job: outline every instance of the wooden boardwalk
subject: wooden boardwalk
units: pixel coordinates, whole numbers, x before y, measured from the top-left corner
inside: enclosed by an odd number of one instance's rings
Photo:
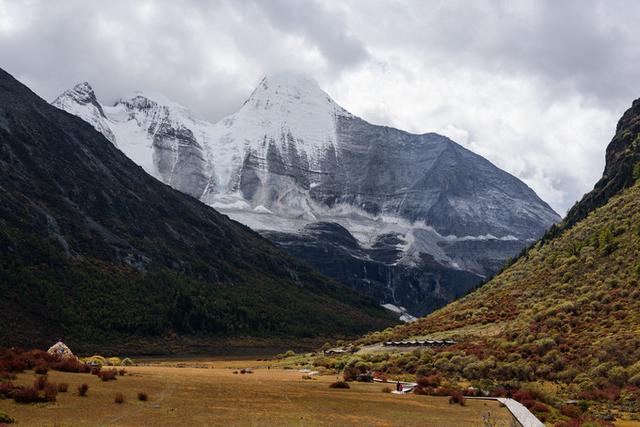
[[[509,398],[481,397],[465,397],[465,399],[492,400],[496,400],[501,403],[507,408],[522,427],[545,427],[545,424],[543,423],[521,403],[513,399]]]

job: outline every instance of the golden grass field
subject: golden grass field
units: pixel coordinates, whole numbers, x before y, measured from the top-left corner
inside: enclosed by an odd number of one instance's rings
[[[337,378],[333,375],[320,376],[313,380],[305,380],[298,370],[267,369],[267,362],[258,362],[222,360],[214,362],[187,362],[183,364],[171,361],[127,368],[127,375],[118,377],[116,381],[103,382],[93,375],[49,371],[49,381],[69,383],[69,393],[59,393],[56,403],[40,404],[17,404],[10,400],[0,400],[0,409],[15,418],[18,426],[350,426],[483,426],[483,415],[489,412],[496,426],[512,426],[512,418],[506,409],[491,401],[468,401],[467,406],[450,405],[447,398],[412,395],[393,395],[382,392],[383,384],[351,383],[351,389],[331,389],[327,386]],[[32,372],[18,375],[17,384],[29,384],[35,379]],[[78,396],[75,389],[82,383],[88,383],[89,389],[87,397]],[[243,367],[255,367],[253,374],[233,374],[234,370]],[[116,404],[114,400],[116,392],[122,392],[127,400],[122,404]],[[148,402],[139,402],[136,395],[140,390],[149,394]]]

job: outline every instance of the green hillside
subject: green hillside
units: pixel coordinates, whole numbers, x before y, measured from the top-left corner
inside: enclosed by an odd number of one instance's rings
[[[494,358],[496,364],[473,375],[468,363],[460,364],[460,374],[474,378],[491,373],[501,379],[549,379],[578,384],[583,388],[608,385],[640,384],[640,364],[633,366],[640,358],[640,215],[640,183],[623,192],[551,241],[537,243],[525,255],[483,287],[423,319],[362,338],[360,344],[419,336],[445,335],[462,340],[455,348],[455,352],[476,353],[484,360]],[[614,378],[607,375],[612,371],[619,374]]]
[[[563,425],[580,425],[590,419],[603,420],[615,417],[613,411],[620,410],[635,416],[640,410],[640,229],[640,101],[635,101],[620,121],[614,138],[607,150],[607,163],[603,177],[596,185],[570,212],[567,218],[499,274],[479,289],[418,321],[367,335],[353,344],[363,348],[352,359],[317,358],[315,364],[333,367],[345,365],[360,371],[369,369],[391,375],[439,376],[455,386],[471,384],[491,394],[528,387],[524,399],[530,407],[539,404],[535,412],[540,418]],[[458,344],[436,349],[400,350],[388,352],[379,343],[408,338],[454,339]],[[578,409],[564,403],[568,398],[583,402]]]

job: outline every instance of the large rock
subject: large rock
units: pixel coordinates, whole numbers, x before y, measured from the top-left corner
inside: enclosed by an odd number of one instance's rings
[[[77,359],[68,346],[65,345],[62,341],[58,341],[57,343],[50,347],[46,352],[59,359],[65,360],[68,359]]]

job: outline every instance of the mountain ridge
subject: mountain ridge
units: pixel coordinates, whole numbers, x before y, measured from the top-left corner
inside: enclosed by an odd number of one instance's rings
[[[543,234],[560,217],[523,182],[446,137],[433,133],[418,135],[385,126],[371,125],[341,107],[311,79],[286,74],[264,77],[238,111],[213,124],[190,113],[138,96],[137,104],[123,98],[112,107],[103,106],[106,116],[96,128],[112,127],[117,145],[147,172],[269,237],[278,245],[359,291],[382,298],[378,302],[404,306],[420,316],[443,302],[440,298],[430,300],[436,289],[446,289],[443,295],[459,295],[498,271],[503,263]],[[317,223],[338,223],[364,250],[384,241],[389,250],[383,260],[361,260],[362,251],[350,252],[330,241],[332,234],[318,233],[298,240],[305,227]],[[350,261],[339,270],[318,259],[317,248],[335,250]],[[53,104],[74,113],[66,99],[59,97]],[[90,120],[97,115],[80,114]],[[408,289],[402,282],[412,283]]]
[[[42,345],[63,335],[78,348],[92,349],[109,341],[114,349],[118,341],[145,340],[157,343],[172,337],[305,337],[319,335],[349,335],[374,324],[391,322],[387,313],[372,302],[318,273],[283,252],[255,232],[146,174],[143,170],[85,121],[50,105],[0,69],[0,189],[1,203],[0,258],[0,338],[5,345]]]

